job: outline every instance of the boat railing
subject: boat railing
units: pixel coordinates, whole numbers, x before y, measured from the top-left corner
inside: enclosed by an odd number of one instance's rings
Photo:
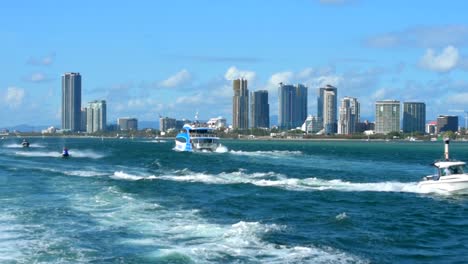
[[[218,137],[214,134],[202,133],[190,133],[190,137],[194,138],[197,137]]]

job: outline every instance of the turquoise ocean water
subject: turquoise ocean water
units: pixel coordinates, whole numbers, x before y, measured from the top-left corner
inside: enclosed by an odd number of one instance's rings
[[[30,139],[31,147],[23,150],[18,139],[0,140],[0,263],[300,263],[466,263],[468,254],[468,196],[444,194],[422,193],[416,186],[421,177],[433,173],[430,163],[443,155],[442,142],[291,141],[223,141],[224,148],[216,153],[181,153],[173,151],[174,143],[147,140],[37,138]],[[468,161],[468,144],[454,142],[451,146],[452,157]],[[62,146],[68,146],[72,157],[68,159],[59,158]]]

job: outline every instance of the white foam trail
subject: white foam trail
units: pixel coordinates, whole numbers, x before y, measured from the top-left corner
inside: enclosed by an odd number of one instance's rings
[[[55,151],[43,152],[45,151],[19,151],[15,152],[15,154],[20,156],[33,157],[62,157],[61,152]],[[105,157],[105,155],[100,153],[97,153],[93,151],[89,150],[70,150],[69,153],[71,158],[84,158],[99,159]]]
[[[214,151],[217,153],[224,153],[228,152],[228,148],[223,145],[220,144],[216,150]]]
[[[105,154],[96,152],[91,150],[77,150],[71,149],[70,151],[69,149],[70,156],[73,157],[85,158],[98,159],[102,158],[106,156]]]
[[[156,179],[156,177],[154,175],[146,176],[133,175],[122,171],[117,171],[112,175],[110,177],[117,180],[121,180],[134,181],[146,179]]]
[[[14,153],[17,154],[15,155],[30,157],[61,157],[61,153],[59,152],[39,152],[33,151],[19,151]]]
[[[255,151],[251,152],[245,151],[237,151],[231,150],[229,153],[236,155],[250,156],[259,157],[277,157],[294,156],[301,155],[304,154],[300,151],[282,151],[278,150],[268,151]]]
[[[64,171],[64,174],[72,176],[87,177],[93,177],[104,176],[109,175],[109,173],[94,171],[86,171],[76,170],[74,171]]]
[[[19,144],[13,143],[15,144],[10,144],[4,145],[4,147],[9,148],[25,148],[21,145],[23,144]],[[37,143],[33,143],[28,146],[31,148],[43,148],[46,146]]]
[[[188,171],[184,171],[184,175],[170,175],[154,176],[151,178],[158,179],[185,182],[200,182],[208,184],[238,184],[242,183],[265,187],[274,187],[296,191],[316,191],[331,190],[353,192],[397,192],[420,193],[428,193],[428,191],[422,190],[418,187],[417,182],[397,182],[393,181],[383,182],[359,183],[344,181],[337,179],[329,180],[325,180],[317,178],[307,178],[303,179],[293,178],[288,178],[284,175],[271,172],[267,173],[259,173],[247,174],[242,171],[230,173],[221,173],[216,175],[212,175],[203,173],[191,173]]]
[[[357,263],[365,261],[343,252],[328,248],[322,249],[310,245],[291,247],[265,241],[263,237],[269,233],[284,232],[288,228],[280,225],[241,221],[231,224],[218,224],[209,222],[199,216],[198,210],[182,210],[175,208],[166,208],[154,203],[135,197],[130,193],[126,193],[115,187],[110,187],[93,196],[78,195],[70,197],[70,201],[76,210],[83,211],[93,217],[93,223],[98,223],[100,230],[114,230],[120,227],[125,228],[131,238],[122,238],[119,242],[123,244],[143,247],[148,251],[140,253],[146,257],[153,258],[154,262],[166,261],[169,256],[177,255],[194,263],[218,262],[229,258],[239,259],[243,262],[280,263],[302,263],[306,262],[325,263]]]

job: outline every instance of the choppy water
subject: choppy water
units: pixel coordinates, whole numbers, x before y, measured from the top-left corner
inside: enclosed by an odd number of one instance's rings
[[[108,263],[402,263],[463,263],[468,255],[468,196],[441,194],[421,193],[416,185],[420,178],[433,172],[429,164],[442,155],[442,143],[398,142],[223,141],[224,149],[215,153],[183,153],[172,151],[173,143],[136,140],[38,138],[31,140],[31,148],[24,149],[14,140],[0,140],[0,263],[74,263],[85,262]],[[452,156],[468,161],[468,144],[453,143]],[[60,149],[66,144],[73,158],[60,159]]]

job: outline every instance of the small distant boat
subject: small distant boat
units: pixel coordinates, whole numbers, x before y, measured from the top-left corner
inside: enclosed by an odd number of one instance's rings
[[[438,161],[433,164],[437,169],[437,174],[431,175],[424,177],[422,181],[418,183],[418,187],[422,190],[431,192],[438,191],[454,193],[464,193],[468,192],[468,175],[465,171],[465,167],[466,163],[462,161],[458,161],[449,159],[449,139],[445,139],[445,160]]]
[[[197,151],[214,151],[220,146],[219,139],[213,132],[213,129],[206,126],[195,123],[191,125],[189,124],[184,125],[181,133],[177,134],[175,141],[175,150],[180,151],[190,151],[188,152]]]
[[[22,143],[21,143],[23,147],[27,148],[28,146],[29,148],[30,144],[26,139],[23,139]]]

